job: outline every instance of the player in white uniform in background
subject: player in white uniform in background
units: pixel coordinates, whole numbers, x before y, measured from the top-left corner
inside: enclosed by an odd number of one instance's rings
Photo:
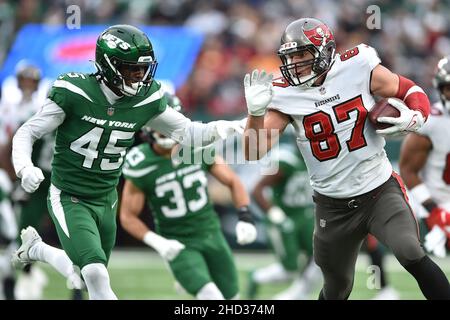
[[[425,253],[421,246],[416,222],[405,196],[405,189],[399,176],[393,171],[384,149],[385,141],[382,135],[402,134],[420,129],[429,114],[429,101],[423,90],[410,80],[396,74],[381,65],[375,50],[365,44],[361,44],[341,54],[335,54],[336,46],[332,32],[322,21],[311,18],[303,18],[295,21],[288,25],[281,39],[281,44],[278,54],[282,62],[280,69],[284,77],[272,82],[272,76],[263,71],[255,70],[244,78],[245,93],[249,115],[245,132],[245,144],[246,160],[260,159],[277,139],[277,135],[291,122],[296,130],[298,146],[306,163],[314,193],[315,210],[314,257],[324,276],[324,286],[319,296],[320,299],[347,299],[352,291],[356,261],[360,247],[369,232],[391,250],[406,270],[414,276],[427,299],[450,299],[450,285],[444,273]],[[379,117],[378,121],[393,124],[389,128],[376,131],[367,119],[368,113],[375,103],[374,96],[395,97],[404,101],[390,99],[389,103],[400,111],[400,117]]]
[[[0,192],[3,193],[0,213],[3,218],[0,224],[3,231],[2,233],[10,243],[3,257],[6,262],[1,262],[0,275],[3,280],[6,299],[41,299],[44,287],[47,282],[47,278],[41,269],[37,267],[20,274],[16,284],[13,270],[10,261],[12,252],[17,249],[18,228],[14,211],[20,212],[20,221],[28,224],[35,216],[42,217],[42,213],[37,206],[46,207],[46,201],[45,196],[38,198],[37,194],[33,195],[34,201],[30,201],[30,196],[26,194],[19,184],[14,185],[15,175],[11,160],[12,137],[15,131],[39,109],[44,101],[45,82],[41,80],[41,72],[39,68],[27,61],[23,60],[17,64],[14,77],[7,78],[2,85],[2,98],[0,102],[0,167],[3,173],[1,185],[5,187]],[[50,166],[54,139],[51,137],[41,144],[40,151],[35,153],[35,158],[43,169],[50,172]],[[10,203],[14,203],[15,211]],[[41,194],[43,190],[46,186],[42,186]]]
[[[421,218],[425,225],[422,225],[425,231],[430,231],[425,237],[424,246],[430,252],[439,257],[444,257],[446,253],[446,248],[450,248],[450,136],[450,54],[439,61],[433,83],[439,93],[440,101],[434,104],[428,121],[418,132],[409,134],[403,142],[399,163],[401,175],[410,191],[414,211]]]

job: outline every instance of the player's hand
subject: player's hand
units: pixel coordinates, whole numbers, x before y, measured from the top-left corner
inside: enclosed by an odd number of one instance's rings
[[[255,225],[251,223],[242,221],[239,221],[236,225],[236,232],[237,240],[238,244],[243,245],[249,244],[255,241],[257,237],[257,231]]]
[[[273,89],[272,84],[273,76],[272,74],[268,74],[263,70],[259,71],[256,69],[250,74],[246,74],[244,78],[244,83],[245,97],[248,110],[248,113],[253,116],[263,116],[265,113],[268,106],[272,99],[273,93]]]
[[[227,137],[236,133],[241,134],[244,132],[244,128],[242,126],[240,121],[235,121],[217,120],[219,121],[215,121],[216,125],[216,130],[217,134],[220,139],[226,139]]]
[[[393,136],[397,135],[406,134],[409,132],[414,132],[418,130],[424,124],[425,120],[421,112],[419,111],[409,109],[403,102],[396,100],[398,99],[389,98],[387,102],[400,111],[400,117],[380,117],[376,120],[379,122],[391,124],[394,125],[388,128],[376,130],[377,134],[385,136]]]
[[[286,222],[287,217],[285,213],[282,209],[277,206],[274,206],[270,208],[267,213],[267,216],[270,222],[274,223],[272,224],[281,225],[285,220]]]
[[[158,252],[162,257],[164,259],[168,261],[171,261],[176,258],[179,254],[185,247],[186,246],[177,240],[167,239],[165,239],[165,243],[159,248]]]
[[[21,180],[21,184],[23,188],[26,192],[31,193],[35,192],[38,188],[40,184],[44,179],[44,176],[42,172],[39,168],[32,166],[27,166],[29,167],[24,167],[20,172]]]
[[[177,240],[167,239],[153,232],[149,231],[144,237],[143,241],[148,245],[154,248],[161,256],[164,260],[171,261],[175,259],[178,255],[186,246]]]
[[[257,230],[254,224],[253,218],[251,213],[248,207],[244,206],[238,210],[239,221],[236,225],[236,232],[237,240],[238,244],[243,245],[249,244],[255,241],[257,237]]]
[[[427,251],[433,254],[438,257],[444,258],[446,254],[446,248],[447,236],[444,230],[440,227],[436,225],[431,229],[431,230],[425,237],[424,246]]]
[[[429,228],[431,229],[436,225],[442,228],[445,228],[446,226],[450,226],[450,212],[444,209],[439,207],[435,207],[430,213],[428,217],[426,218],[426,222]]]

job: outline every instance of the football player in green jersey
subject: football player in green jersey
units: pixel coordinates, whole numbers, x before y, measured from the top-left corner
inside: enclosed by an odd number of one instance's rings
[[[166,108],[166,103],[160,83],[154,80],[157,63],[151,42],[141,30],[129,25],[115,25],[104,31],[97,40],[95,62],[97,69],[96,74],[68,73],[60,76],[53,84],[45,104],[35,115],[19,128],[13,139],[13,162],[15,171],[24,189],[32,194],[44,179],[41,170],[32,163],[31,156],[34,142],[45,134],[56,130],[56,141],[48,199],[48,207],[64,251],[46,245],[34,229],[30,227],[21,231],[22,245],[13,257],[15,264],[24,264],[35,260],[48,262],[66,277],[73,277],[74,273],[72,263],[79,267],[91,299],[117,299],[111,287],[106,267],[116,238],[116,213],[118,196],[116,190],[125,154],[134,141],[134,134],[147,123],[160,132],[183,144],[198,145],[207,145],[242,130],[237,121],[214,121],[206,124],[193,122],[172,108]]]
[[[221,231],[219,219],[208,196],[206,176],[208,172],[230,189],[234,204],[238,211],[239,221],[236,226],[237,242],[242,245],[254,242],[257,234],[252,217],[248,209],[249,197],[243,185],[236,174],[210,149],[200,150],[198,161],[193,153],[195,161],[182,162],[172,155],[176,147],[176,142],[155,131],[144,128],[144,132],[148,132],[149,141],[134,148],[128,153],[123,171],[125,182],[120,211],[120,221],[125,230],[135,237],[156,250],[168,264],[177,282],[190,294],[199,299],[232,299],[238,297],[238,279],[232,253]],[[146,199],[155,219],[156,233],[150,230],[139,218]]]
[[[295,279],[291,286],[285,291],[275,296],[276,299],[288,300],[295,299],[308,299],[313,290],[317,288],[321,279],[321,271],[314,262],[312,254],[313,247],[312,242],[314,226],[314,220],[312,196],[312,190],[309,184],[309,177],[304,163],[298,151],[281,144],[278,153],[273,155],[273,161],[278,161],[278,170],[275,174],[264,176],[257,184],[252,193],[256,202],[267,214],[267,231],[272,247],[279,262],[254,271],[250,275],[248,291],[248,298],[255,298],[259,285]],[[304,253],[307,262],[301,267],[299,263],[299,253]],[[264,195],[267,188],[272,191],[271,199]],[[301,277],[297,276],[300,272]]]

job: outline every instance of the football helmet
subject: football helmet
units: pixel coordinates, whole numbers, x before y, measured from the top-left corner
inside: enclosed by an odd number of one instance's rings
[[[149,89],[154,77],[157,66],[152,44],[146,34],[137,28],[130,25],[116,25],[108,28],[97,38],[95,62],[99,75],[111,86],[118,88],[124,95],[133,96],[140,94],[145,94]]]
[[[450,54],[440,60],[437,65],[435,75],[433,79],[433,83],[434,87],[438,90],[442,103],[445,109],[450,112],[450,99],[445,96],[444,91],[444,86],[450,85]]]
[[[326,24],[317,19],[311,18],[303,18],[290,23],[286,28],[281,38],[281,43],[278,54],[282,62],[280,68],[281,72],[290,85],[295,86],[304,86],[309,87],[313,85],[316,79],[328,71],[334,62],[335,56],[336,45],[333,34]],[[306,52],[312,53],[313,58],[301,61],[294,61],[296,55],[302,56]],[[311,72],[307,75],[301,75],[302,71],[311,66]]]
[[[161,147],[165,149],[171,149],[176,143],[176,141],[168,137],[166,137],[154,130],[149,126],[143,126],[141,130],[142,130],[143,138],[151,143],[155,143]],[[183,112],[183,108],[180,99],[176,95],[165,92],[164,95],[167,101],[167,105],[175,110],[179,112]]]

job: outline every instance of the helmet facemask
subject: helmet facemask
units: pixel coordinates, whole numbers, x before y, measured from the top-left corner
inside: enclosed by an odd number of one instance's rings
[[[444,90],[448,92],[450,91],[450,55],[441,59],[438,63],[433,81],[434,87],[438,90],[442,104],[446,111],[450,113],[450,93],[445,94]]]
[[[291,86],[297,86],[312,87],[316,80],[316,79],[329,70],[334,60],[334,48],[330,46],[320,47],[318,49],[314,46],[307,46],[295,47],[291,49],[284,49],[284,44],[278,52],[278,54],[283,64],[280,67],[281,72]],[[295,62],[294,63],[294,58],[296,55],[301,57],[308,53],[313,56],[311,59]],[[309,74],[302,75],[302,72],[309,66],[311,66],[311,70]]]
[[[105,53],[104,58],[109,67],[115,74],[112,79],[111,84],[119,89],[125,96],[135,96],[139,94],[146,94],[148,91],[155,74],[157,66],[157,62],[153,60],[152,56],[141,56],[136,63],[123,61],[115,57],[111,57],[111,60]]]

